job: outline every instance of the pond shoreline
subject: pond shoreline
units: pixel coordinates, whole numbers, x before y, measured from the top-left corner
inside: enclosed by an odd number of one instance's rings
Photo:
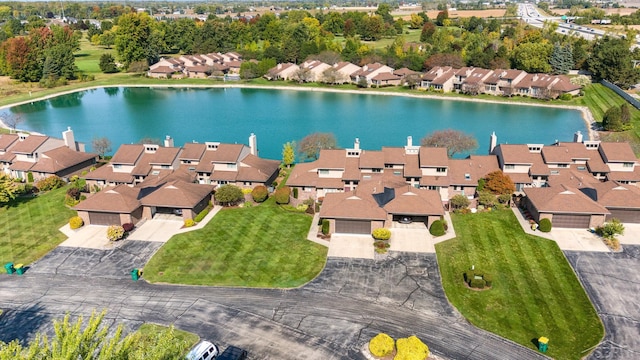
[[[589,140],[599,140],[599,135],[595,128],[595,119],[587,106],[581,106],[509,102],[495,100],[471,98],[450,98],[436,95],[426,94],[414,94],[378,91],[375,90],[369,91],[323,88],[312,87],[265,85],[235,84],[217,84],[205,85],[183,84],[160,85],[156,84],[139,84],[132,85],[121,84],[117,85],[103,85],[89,86],[77,89],[65,91],[11,104],[0,106],[0,110],[4,110],[12,107],[49,99],[77,92],[103,88],[118,87],[162,88],[249,88],[285,91],[283,90],[315,92],[344,93],[361,95],[394,96],[449,101],[458,101],[473,102],[506,105],[527,106],[542,107],[575,110],[581,112],[582,118],[586,125]],[[0,117],[0,128],[11,129],[3,123]]]

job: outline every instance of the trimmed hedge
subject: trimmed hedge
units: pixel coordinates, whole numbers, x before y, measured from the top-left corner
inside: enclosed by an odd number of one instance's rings
[[[81,217],[77,216],[75,216],[70,219],[69,224],[71,229],[77,229],[83,226],[84,224],[84,223]]]
[[[293,196],[296,200],[298,197],[299,189],[297,188],[293,188]]]
[[[550,232],[552,228],[552,224],[550,220],[546,218],[544,218],[540,220],[538,229],[543,232]]]
[[[132,223],[126,223],[122,225],[124,231],[127,232],[131,232],[134,228],[134,224]]]
[[[440,236],[445,235],[445,231],[443,222],[441,220],[437,220],[432,223],[432,224],[429,230],[430,234],[434,236]]]
[[[284,187],[277,189],[274,194],[274,198],[277,204],[281,205],[286,204],[288,204],[290,200],[290,196],[291,190],[289,187],[285,186]]]
[[[324,235],[328,235],[330,230],[330,223],[328,219],[323,219],[322,222],[322,230],[321,230]]]
[[[464,272],[463,275],[464,280],[467,285],[472,288],[481,289],[492,286],[493,278],[491,274],[487,273],[480,269],[473,270],[469,269]],[[479,276],[481,278],[475,278]]]
[[[390,354],[394,351],[395,347],[395,343],[393,339],[388,335],[384,333],[380,333],[372,338],[369,343],[369,350],[373,356],[378,357],[384,357]]]
[[[377,240],[389,240],[391,236],[391,231],[387,228],[378,228],[372,231],[372,237]]]
[[[252,190],[251,194],[254,201],[260,203],[265,201],[268,197],[268,190],[266,186],[262,185],[258,185]]]
[[[206,208],[198,214],[197,214],[193,220],[196,222],[199,222],[203,220],[208,214],[210,210],[210,208],[208,207]]]

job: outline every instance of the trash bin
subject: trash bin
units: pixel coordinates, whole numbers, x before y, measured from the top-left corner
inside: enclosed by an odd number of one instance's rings
[[[12,263],[8,263],[4,265],[7,274],[13,274],[15,271],[14,264]]]
[[[538,340],[538,348],[540,352],[545,353],[546,353],[548,349],[548,345],[549,339],[545,337],[540,337]]]
[[[134,268],[131,272],[131,276],[133,281],[137,281],[139,278],[140,274],[138,269],[136,268]]]
[[[22,264],[16,264],[14,268],[15,268],[16,274],[21,275],[23,275],[25,270],[24,265]]]

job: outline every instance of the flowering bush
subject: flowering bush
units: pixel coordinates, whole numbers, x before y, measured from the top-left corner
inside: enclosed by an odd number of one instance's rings
[[[380,357],[384,357],[392,353],[395,347],[395,343],[393,339],[388,335],[384,333],[380,333],[372,338],[369,343],[369,350],[373,356]]]
[[[397,353],[393,360],[423,360],[427,358],[430,353],[427,345],[414,335],[413,335],[408,338],[402,338],[397,340]]]
[[[61,187],[65,185],[65,182],[59,177],[54,175],[41,180],[36,183],[36,187],[41,191],[46,191],[56,189]]]
[[[372,237],[377,240],[389,240],[391,236],[391,231],[387,228],[378,228],[372,231]]]
[[[84,223],[81,217],[77,216],[75,216],[70,219],[69,224],[71,229],[77,229],[83,226],[84,224]]]
[[[194,220],[192,219],[188,219],[184,220],[184,227],[191,227],[195,225],[196,224]]]
[[[107,238],[111,241],[117,241],[123,238],[125,233],[124,229],[122,226],[118,225],[112,225],[107,228]]]
[[[375,241],[374,244],[375,252],[379,254],[383,254],[387,253],[388,249],[389,249],[390,245],[387,241],[377,240],[379,241]]]

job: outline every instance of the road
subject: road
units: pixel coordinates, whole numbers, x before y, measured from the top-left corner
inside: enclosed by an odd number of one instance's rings
[[[55,250],[23,276],[0,275],[0,307],[6,311],[0,318],[0,340],[29,339],[38,331],[51,332],[50,321],[66,313],[88,316],[93,310],[107,309],[108,323],[124,323],[130,331],[144,322],[171,324],[217,343],[223,348],[231,344],[246,348],[250,353],[250,359],[363,359],[360,349],[378,332],[385,332],[396,338],[417,334],[435,354],[446,359],[530,359],[545,358],[536,352],[470,325],[446,300],[434,254],[395,253],[384,261],[330,258],[320,276],[301,288],[287,290],[226,288],[165,285],[152,285],[142,281],[132,282],[123,271],[120,278],[112,276],[115,268],[103,265],[105,277],[94,271],[87,273],[80,270],[107,261],[117,261],[118,254],[89,256],[84,249],[73,262],[74,254],[67,251],[58,255]],[[67,271],[58,271],[56,267],[46,266],[46,261],[62,265]]]

